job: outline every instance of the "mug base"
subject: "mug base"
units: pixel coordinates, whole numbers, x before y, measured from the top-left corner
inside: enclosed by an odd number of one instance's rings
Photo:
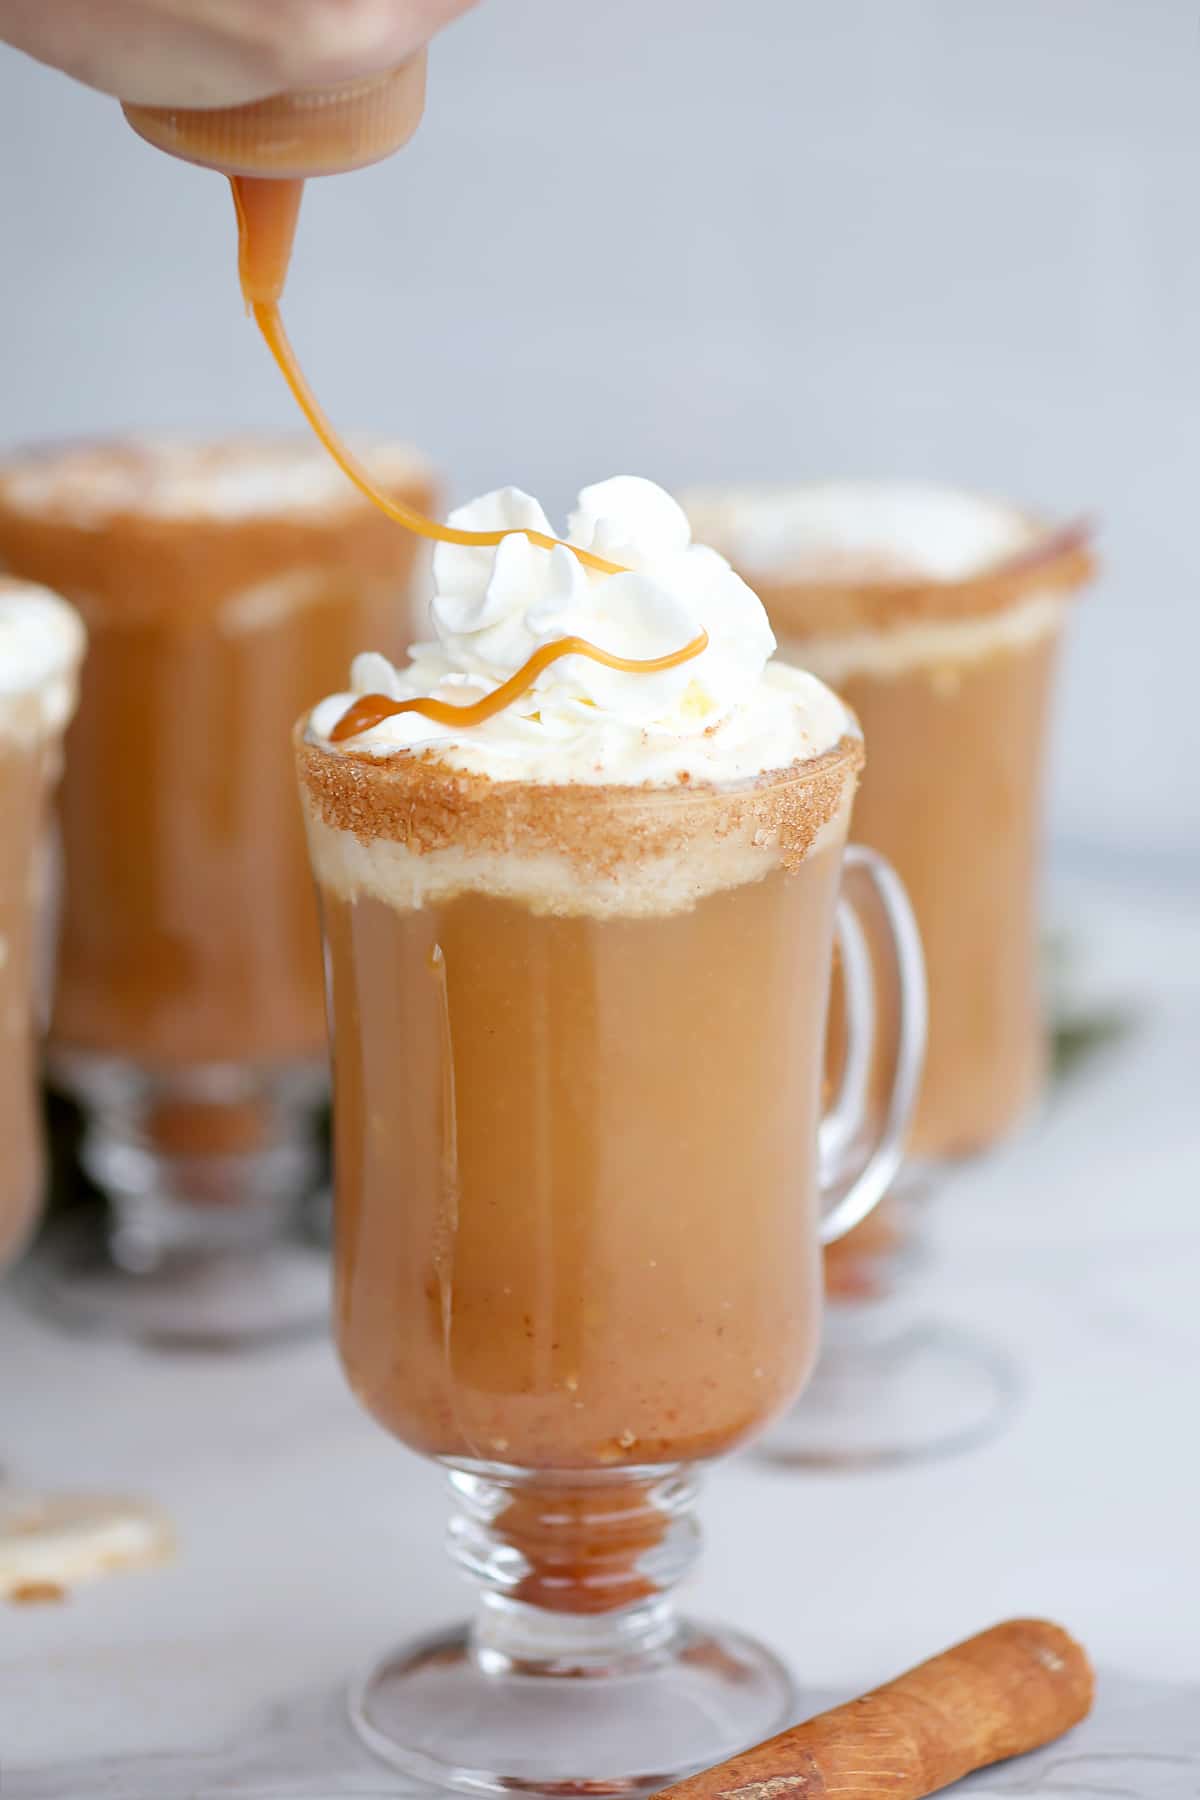
[[[349,1699],[352,1724],[373,1754],[410,1777],[470,1795],[595,1796],[646,1795],[774,1734],[795,1716],[793,1683],[772,1653],[738,1633],[682,1621],[658,1650],[631,1662],[616,1657],[611,1667],[528,1664],[490,1657],[466,1627],[418,1641],[392,1655],[355,1687]]]
[[[909,1465],[964,1453],[1001,1435],[1016,1409],[1022,1387],[1016,1364],[1004,1348],[984,1338],[928,1318],[891,1337],[873,1337],[857,1342],[832,1340],[824,1347],[813,1378],[801,1399],[755,1449],[759,1459],[782,1468],[853,1471]]]
[[[30,1303],[64,1329],[80,1335],[125,1339],[155,1350],[223,1352],[264,1348],[321,1335],[328,1330],[330,1278],[328,1256],[318,1244],[284,1237],[263,1243],[205,1250],[191,1248],[169,1251],[148,1267],[126,1268],[114,1257],[106,1209],[101,1205],[74,1211],[48,1226],[21,1274]]]

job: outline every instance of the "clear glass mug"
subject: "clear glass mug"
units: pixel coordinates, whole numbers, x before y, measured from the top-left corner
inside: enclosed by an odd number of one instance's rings
[[[1011,1410],[1013,1372],[1005,1352],[940,1317],[914,1270],[929,1255],[929,1196],[947,1185],[957,1167],[1010,1137],[1037,1107],[1048,1073],[1048,1037],[1039,988],[1039,876],[1042,804],[1057,663],[1078,592],[1095,571],[1086,526],[1055,527],[1002,500],[931,484],[887,481],[714,489],[692,495],[687,504],[697,536],[722,550],[762,597],[785,658],[809,669],[838,691],[861,722],[872,754],[855,805],[855,835],[885,856],[903,879],[921,929],[929,989],[930,1025],[924,1075],[899,1178],[862,1230],[849,1234],[826,1260],[827,1331],[819,1369],[799,1408],[772,1435],[764,1450],[783,1465],[856,1467],[889,1465],[968,1447],[996,1432]],[[841,1009],[836,994],[831,1019],[831,1066],[839,1066]]]
[[[400,1650],[355,1691],[352,1714],[368,1745],[407,1774],[476,1792],[645,1792],[775,1730],[792,1706],[790,1679],[769,1652],[737,1633],[681,1620],[669,1595],[697,1557],[696,1466],[740,1446],[792,1403],[816,1358],[821,1304],[821,1246],[859,1222],[895,1174],[919,1077],[925,1020],[920,945],[902,888],[880,857],[843,846],[862,747],[852,739],[804,768],[731,789],[542,788],[458,777],[416,758],[374,762],[297,739],[299,775],[323,920],[335,1089],[335,1310],[340,1356],[356,1396],[395,1437],[448,1469],[454,1501],[449,1552],[480,1590],[473,1624]],[[851,1052],[832,1113],[821,1125],[825,1017],[835,925],[851,998]],[[861,1074],[871,1054],[874,980],[889,989],[886,1096]]]
[[[55,1081],[83,1108],[82,1165],[107,1205],[74,1210],[41,1245],[33,1270],[40,1299],[74,1328],[164,1343],[229,1347],[326,1329],[328,1268],[302,1227],[324,1173],[317,1128],[328,1091],[320,947],[287,743],[292,720],[362,643],[400,650],[415,545],[353,490],[317,445],[237,438],[213,442],[109,441],[20,452],[0,462],[0,565],[71,595],[87,622],[91,645],[69,741],[60,805],[65,865],[58,977],[48,1044]],[[420,507],[432,504],[430,476],[414,453],[399,445],[378,447],[387,487]]]

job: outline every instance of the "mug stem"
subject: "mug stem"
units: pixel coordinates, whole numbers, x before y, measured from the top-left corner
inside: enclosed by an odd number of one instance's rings
[[[452,1560],[481,1588],[480,1609],[472,1629],[473,1648],[482,1668],[562,1675],[627,1672],[643,1657],[656,1655],[675,1640],[679,1629],[669,1595],[700,1556],[700,1531],[695,1510],[699,1484],[695,1473],[685,1468],[552,1475],[462,1466],[449,1475],[455,1502],[447,1539]]]
[[[306,1236],[306,1208],[314,1206],[322,1164],[316,1114],[328,1078],[320,1063],[266,1067],[218,1064],[153,1069],[116,1056],[58,1050],[51,1061],[55,1079],[83,1109],[80,1163],[105,1203],[69,1212],[47,1232],[29,1273],[35,1298],[61,1322],[82,1333],[117,1336],[157,1347],[231,1349],[316,1334],[328,1317],[328,1273],[324,1258]]]
[[[687,1772],[709,1766],[778,1729],[795,1706],[788,1674],[769,1652],[737,1632],[700,1626],[675,1612],[673,1590],[694,1565],[699,1552],[696,1472],[683,1466],[531,1473],[482,1462],[449,1466],[454,1505],[449,1534],[450,1557],[478,1589],[478,1609],[470,1625],[407,1645],[374,1669],[351,1694],[351,1720],[371,1750],[408,1776],[475,1794],[630,1796],[653,1793]]]

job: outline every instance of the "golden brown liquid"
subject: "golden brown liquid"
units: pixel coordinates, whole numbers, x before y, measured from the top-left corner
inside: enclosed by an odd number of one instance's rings
[[[644,1571],[644,1557],[661,1543],[669,1524],[649,1482],[632,1480],[608,1486],[533,1483],[516,1489],[494,1528],[499,1537],[522,1557],[526,1570],[510,1595],[516,1601],[555,1612],[599,1614],[632,1605],[653,1595],[657,1587]]]
[[[1058,639],[1055,632],[1030,645],[999,645],[979,661],[844,678],[837,687],[861,721],[870,753],[854,809],[853,837],[885,855],[901,875],[916,913],[924,948],[929,1000],[928,1038],[923,1080],[908,1143],[913,1157],[943,1160],[985,1149],[1017,1126],[1037,1099],[1046,1071],[1046,1037],[1038,975],[1038,874],[1043,766]],[[867,1221],[826,1253],[828,1292],[847,1298],[864,1298],[889,1279],[886,1260],[909,1234],[903,1202],[887,1195]],[[783,655],[802,663],[806,646],[783,641]],[[839,1013],[835,1004],[832,1052],[836,1057]]]
[[[485,1458],[535,1470],[600,1469],[691,1460],[725,1451],[759,1430],[798,1391],[815,1353],[819,1306],[815,1166],[828,960],[840,856],[830,848],[800,866],[703,899],[693,909],[657,918],[542,916],[515,902],[473,893],[418,910],[322,891],[330,968],[337,1170],[336,1317],[341,1352],[354,1392],[394,1435],[432,1456]]]
[[[698,636],[678,651],[650,659],[629,659],[602,650],[582,638],[572,636],[554,641],[538,648],[508,680],[477,702],[467,704],[447,703],[428,696],[397,702],[380,695],[366,695],[352,705],[330,734],[330,742],[340,742],[373,728],[387,718],[415,712],[437,723],[470,727],[482,723],[501,712],[527,692],[546,668],[567,655],[580,655],[606,667],[630,673],[660,672],[682,665],[702,654],[708,645],[708,634],[702,630]]]
[[[305,185],[304,181],[234,176],[230,182],[238,226],[239,283],[248,308],[278,306],[286,283]]]
[[[884,677],[852,675],[839,688],[861,720],[871,756],[855,803],[854,836],[887,856],[903,878],[916,913],[925,949],[930,1011],[925,1071],[909,1143],[916,1156],[945,1158],[983,1149],[1010,1131],[1030,1108],[1044,1080],[1046,1048],[1038,980],[1037,879],[1044,753],[1058,637],[1052,633],[1032,645],[1002,646],[977,662],[939,669],[924,667]]]
[[[1047,1051],[1037,975],[1037,881],[1043,769],[1059,629],[1034,638],[1009,626],[1010,616],[1035,598],[1067,603],[1094,573],[1091,527],[1085,520],[1047,531],[1012,515],[1026,546],[955,580],[934,580],[906,551],[858,544],[833,549],[818,532],[807,548],[798,540],[773,570],[745,555],[739,568],[763,599],[786,661],[811,669],[835,686],[859,716],[869,754],[854,807],[853,836],[887,856],[905,881],[923,938],[929,994],[929,1034],[923,1081],[908,1145],[915,1158],[938,1161],[984,1149],[1018,1124],[1041,1090]],[[901,1183],[859,1228],[827,1252],[828,1291],[862,1298],[892,1280],[889,1258],[911,1233]],[[693,522],[736,553],[737,503],[719,498],[694,505]],[[860,638],[870,650],[895,647],[890,667],[845,673],[842,660]],[[840,1072],[842,1015],[835,981],[829,1060],[831,1088]],[[860,498],[867,524],[875,510],[866,491]],[[880,1069],[871,1085],[877,1101],[886,1083]]]
[[[150,1066],[321,1059],[325,1051],[321,950],[288,744],[293,720],[328,691],[330,675],[367,644],[398,658],[409,636],[406,610],[415,544],[351,494],[309,510],[232,516],[118,512],[97,522],[74,516],[67,502],[42,516],[9,499],[0,474],[0,564],[73,597],[91,634],[78,711],[69,733],[61,803],[67,873],[53,1033],[55,1048],[119,1054]],[[171,1142],[211,1137],[215,1107],[163,1123]],[[406,477],[402,488],[418,500],[433,497],[419,473]],[[154,452],[147,451],[147,486],[154,486]],[[248,1143],[258,1126],[243,1120]]]
[[[56,747],[46,741],[18,741],[0,733],[0,1148],[0,1269],[11,1259],[32,1226],[42,1189],[43,1154],[36,1088],[35,1015],[39,886],[37,875],[47,820],[50,781],[57,758]]]
[[[420,1452],[558,1473],[519,1489],[493,1529],[525,1559],[518,1599],[553,1610],[600,1612],[631,1604],[652,1590],[642,1562],[668,1527],[644,1476],[596,1492],[561,1473],[673,1464],[718,1454],[750,1438],[795,1397],[815,1358],[821,1301],[814,1161],[830,939],[840,856],[833,847],[799,867],[702,900],[692,911],[652,918],[553,917],[479,893],[413,911],[324,889],[335,1087],[335,1320],[342,1361],[357,1397],[389,1431]]]

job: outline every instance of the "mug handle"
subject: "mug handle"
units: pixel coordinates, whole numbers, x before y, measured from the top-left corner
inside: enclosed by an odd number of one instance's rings
[[[892,1185],[903,1159],[906,1135],[918,1094],[926,1044],[927,1002],[924,961],[917,924],[903,884],[886,859],[873,850],[852,844],[845,852],[836,927],[842,967],[847,1047],[837,1096],[819,1131],[818,1149],[822,1206],[820,1244],[829,1246],[860,1224]],[[886,1041],[879,1040],[884,1009],[877,1002],[885,982],[895,998],[886,1021]],[[881,1057],[885,1058],[882,1097],[873,1096],[872,1075]]]

